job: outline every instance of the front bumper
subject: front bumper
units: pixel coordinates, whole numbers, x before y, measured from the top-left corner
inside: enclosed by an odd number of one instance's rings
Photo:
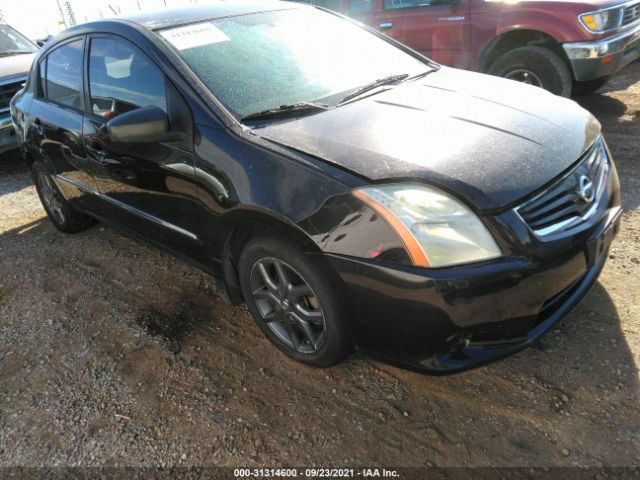
[[[9,113],[0,116],[0,154],[18,147],[18,143],[11,117]]]
[[[616,35],[591,42],[564,43],[563,47],[571,64],[576,81],[586,81],[614,74],[626,65],[640,57],[640,22],[638,24]]]
[[[433,374],[446,374],[480,366],[524,349],[546,332],[584,297],[596,281],[605,263],[610,243],[618,231],[621,212],[618,180],[613,162],[606,197],[599,214],[591,219],[588,228],[570,236],[551,241],[539,241],[511,211],[497,216],[497,222],[512,233],[506,235],[514,246],[511,252],[499,259],[466,266],[435,269],[427,269],[377,262],[373,260],[325,254],[344,283],[345,298],[351,306],[351,329],[358,349],[401,366]]]

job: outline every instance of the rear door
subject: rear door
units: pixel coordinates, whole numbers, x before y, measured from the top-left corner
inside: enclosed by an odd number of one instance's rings
[[[85,36],[74,38],[52,50],[40,60],[38,67],[36,94],[29,112],[29,119],[31,143],[37,145],[38,153],[55,176],[55,180],[67,199],[81,207],[90,199],[89,193],[95,191],[96,186],[91,173],[92,163],[87,160],[82,137],[83,111],[83,102],[82,79]]]
[[[88,87],[85,97],[86,113],[82,131],[87,157],[96,167],[95,177],[102,201],[101,211],[95,213],[136,232],[153,241],[198,259],[202,251],[199,219],[194,213],[198,207],[192,151],[193,127],[191,112],[185,101],[160,69],[142,50],[124,38],[113,35],[91,35],[88,40],[86,60],[87,68],[85,81]],[[168,116],[171,128],[186,133],[184,141],[172,143],[165,142],[120,144],[107,139],[102,128],[109,120],[125,112],[148,106],[160,107]]]
[[[459,68],[466,68],[468,64],[470,41],[470,0],[377,0],[378,4],[370,25],[397,40],[440,63]]]

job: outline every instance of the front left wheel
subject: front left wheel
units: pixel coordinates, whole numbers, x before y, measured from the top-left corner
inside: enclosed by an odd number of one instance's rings
[[[260,237],[250,241],[242,251],[239,262],[239,275],[242,292],[249,310],[262,331],[276,347],[295,360],[316,367],[327,367],[339,362],[348,354],[351,346],[351,339],[347,325],[344,308],[331,277],[320,260],[312,255],[308,255],[294,243],[279,237]]]

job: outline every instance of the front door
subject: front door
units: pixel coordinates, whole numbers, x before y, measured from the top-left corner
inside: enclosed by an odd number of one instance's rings
[[[126,40],[115,36],[91,36],[88,43],[87,110],[83,126],[83,134],[87,157],[99,167],[95,176],[102,200],[100,212],[94,212],[142,235],[147,239],[172,248],[199,260],[203,250],[198,219],[194,214],[198,203],[194,181],[195,173],[191,149],[192,137],[180,143],[163,142],[118,144],[105,136],[103,127],[109,120],[121,114],[141,107],[156,106],[167,113],[172,129],[192,133],[191,115],[177,114],[188,109],[184,100],[161,71],[144,52]]]
[[[467,68],[470,46],[470,5],[469,0],[378,0],[378,4],[375,13],[371,16],[370,25],[424,55],[440,63],[459,68]]]

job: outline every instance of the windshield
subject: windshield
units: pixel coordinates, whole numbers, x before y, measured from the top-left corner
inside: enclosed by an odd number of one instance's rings
[[[36,51],[36,47],[25,37],[9,26],[0,24],[0,54],[15,53],[31,53]]]
[[[194,72],[217,98],[237,116],[243,117],[270,109],[306,102],[317,102],[335,105],[345,93],[384,77],[397,74],[416,75],[428,69],[428,65],[361,28],[334,15],[306,7],[296,9],[250,14],[161,31],[161,35],[171,43]]]

